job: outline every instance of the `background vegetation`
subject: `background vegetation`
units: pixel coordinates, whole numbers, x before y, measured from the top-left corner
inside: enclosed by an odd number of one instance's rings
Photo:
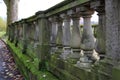
[[[5,35],[6,31],[6,20],[4,20],[4,19],[0,17],[0,37],[3,37]]]

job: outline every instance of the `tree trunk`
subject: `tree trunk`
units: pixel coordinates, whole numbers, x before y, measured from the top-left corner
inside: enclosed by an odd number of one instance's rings
[[[19,0],[4,0],[5,3],[7,7],[7,33],[8,31],[8,25],[18,20],[18,4]]]

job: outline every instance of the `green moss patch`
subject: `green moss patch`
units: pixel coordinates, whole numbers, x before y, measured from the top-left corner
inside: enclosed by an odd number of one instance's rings
[[[14,46],[14,44],[8,41],[7,40],[7,44],[8,44],[10,48],[13,53],[14,58],[17,65],[23,75],[25,76],[26,80],[59,80],[49,72],[45,70],[44,71],[40,71],[39,69],[39,65],[40,61],[38,58],[32,58],[32,59],[25,54],[22,54],[21,50],[18,48]]]

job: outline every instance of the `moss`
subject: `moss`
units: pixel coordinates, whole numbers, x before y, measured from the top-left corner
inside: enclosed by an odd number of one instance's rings
[[[11,49],[13,53],[13,55],[15,59],[15,61],[22,74],[25,76],[26,80],[30,80],[33,76],[34,79],[31,80],[34,80],[59,80],[49,72],[47,71],[41,71],[39,70],[39,66],[40,60],[37,58],[30,59],[32,58],[28,56],[24,54],[23,55],[20,49],[15,47],[13,43],[10,43],[8,40],[7,43]]]
[[[120,67],[115,67],[117,68],[113,68],[112,73],[112,75],[113,79],[111,80],[120,80]]]

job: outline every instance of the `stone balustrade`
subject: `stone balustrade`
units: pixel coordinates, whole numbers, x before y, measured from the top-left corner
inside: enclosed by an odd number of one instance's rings
[[[104,59],[109,59],[105,57],[107,52],[106,51],[106,16],[105,1],[103,0],[66,0],[48,9],[49,10],[41,11],[37,12],[36,14],[31,17],[15,22],[8,26],[8,34],[9,32],[8,39],[9,41],[15,44],[16,47],[20,49],[23,53],[31,57],[31,58],[36,57],[42,62],[45,67],[45,62],[48,61],[49,63],[49,69],[47,69],[62,80],[87,80],[90,78],[88,77],[94,78],[90,80],[108,80],[112,77],[111,73],[108,72],[110,71],[105,71],[107,65],[108,68],[110,63],[108,62],[104,62]],[[95,11],[98,12],[99,22],[98,21],[98,26],[96,28],[97,33],[96,34],[96,41],[95,39],[92,28],[91,22],[91,18]],[[93,55],[95,50],[98,54],[100,58],[100,60],[96,60],[96,59]],[[83,18],[83,27],[80,27],[80,19]],[[102,68],[97,64],[94,63],[101,63]],[[96,66],[97,66],[97,70],[93,70]],[[96,75],[92,72],[96,71]],[[87,75],[87,79],[85,78]]]

